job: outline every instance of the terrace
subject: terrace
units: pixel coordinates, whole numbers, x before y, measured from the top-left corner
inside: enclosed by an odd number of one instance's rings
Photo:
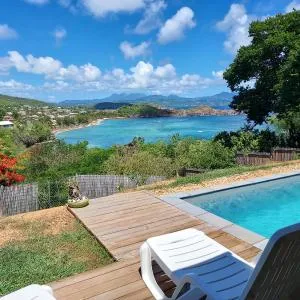
[[[141,278],[139,271],[140,266],[139,251],[140,246],[147,238],[188,228],[196,228],[202,231],[215,240],[250,262],[261,250],[253,245],[255,241],[251,244],[239,239],[223,230],[228,224],[221,224],[213,226],[201,219],[186,213],[178,208],[163,201],[152,193],[144,191],[118,194],[91,201],[88,207],[80,209],[71,209],[71,211],[111,254],[115,258],[116,262],[108,266],[67,278],[50,284],[54,290],[56,299],[154,299]],[[154,266],[158,283],[167,294],[172,293],[174,285],[158,267]]]
[[[154,299],[140,276],[140,263],[139,248],[148,238],[189,228],[194,228],[204,232],[211,238],[250,262],[263,250],[268,239],[240,226],[237,222],[224,219],[189,202],[194,197],[203,194],[206,199],[211,192],[255,184],[261,180],[274,180],[282,177],[299,175],[299,161],[246,172],[239,174],[212,174],[205,179],[201,176],[185,178],[183,182],[160,182],[147,186],[140,190],[136,189],[107,196],[100,194],[90,195],[90,205],[84,208],[76,209],[61,207],[27,213],[0,219],[0,230],[4,229],[4,236],[0,240],[3,260],[9,259],[0,272],[3,276],[0,281],[0,293],[5,294],[32,283],[48,284],[53,288],[56,299]],[[174,284],[156,264],[154,268],[157,281],[166,294],[170,295],[174,289]],[[26,239],[31,233],[34,239]],[[6,243],[11,238],[12,244]],[[23,270],[31,270],[24,274]],[[29,219],[34,222],[28,223]]]

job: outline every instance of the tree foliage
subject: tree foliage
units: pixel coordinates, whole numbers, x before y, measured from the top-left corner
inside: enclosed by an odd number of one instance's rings
[[[104,169],[103,164],[114,151],[114,149],[87,148],[87,142],[82,142],[75,145],[66,144],[62,141],[56,141],[49,143],[38,145],[32,148],[29,153],[29,157],[26,162],[25,167],[26,176],[28,181],[32,181],[48,179],[56,179],[71,176],[78,174],[104,174]]]
[[[283,118],[285,114],[296,109],[300,102],[300,11],[294,11],[287,14],[268,18],[263,21],[255,21],[250,25],[249,34],[252,39],[251,45],[241,47],[233,62],[225,72],[224,77],[232,91],[237,93],[231,103],[231,107],[247,114],[248,119],[260,124],[264,122],[273,113],[277,113],[279,118]]]
[[[27,148],[37,143],[47,141],[53,138],[52,134],[51,129],[48,124],[47,124],[40,122],[28,122],[27,124],[23,125],[17,125],[13,130],[13,134],[16,141],[16,142],[24,144]]]
[[[284,117],[280,118],[272,117],[271,122],[277,131],[280,139],[280,143],[285,146],[292,147],[300,147],[300,106],[299,109],[294,111],[289,112],[284,115]]]
[[[241,152],[245,154],[252,152],[271,152],[273,148],[280,145],[280,139],[275,132],[268,129],[264,130],[245,130],[228,132],[224,131],[219,133],[214,139],[215,142],[219,142],[225,147],[231,149],[234,153]]]

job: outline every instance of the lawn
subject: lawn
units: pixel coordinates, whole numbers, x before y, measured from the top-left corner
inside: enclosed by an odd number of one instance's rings
[[[85,228],[63,207],[51,209],[4,218],[0,218],[0,295],[4,295],[8,293],[32,283],[38,283],[42,284],[47,283],[108,264],[114,261],[109,254]]]

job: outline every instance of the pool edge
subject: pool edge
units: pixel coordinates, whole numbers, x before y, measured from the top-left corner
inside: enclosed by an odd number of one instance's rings
[[[245,180],[231,184],[225,185],[221,185],[210,188],[203,188],[192,191],[169,194],[165,196],[160,197],[163,201],[174,206],[188,214],[201,220],[238,238],[252,245],[263,251],[269,239],[241,226],[233,223],[225,219],[194,205],[185,201],[187,198],[191,198],[197,196],[204,195],[216,192],[257,184],[265,182],[273,181],[284,178],[287,178],[300,175],[300,170],[290,172],[259,177]]]

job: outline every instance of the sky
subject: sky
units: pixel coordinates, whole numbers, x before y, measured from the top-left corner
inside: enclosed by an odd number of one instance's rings
[[[264,19],[275,14],[290,12],[293,8],[300,9],[300,0],[250,0],[246,1],[212,0],[1,0],[0,9],[0,94],[6,94],[34,98],[52,102],[68,99],[90,99],[104,97],[114,93],[178,94],[184,96],[198,96],[211,95],[228,90],[226,83],[222,78],[223,73],[233,60],[239,47],[250,43],[248,28],[251,21]]]

